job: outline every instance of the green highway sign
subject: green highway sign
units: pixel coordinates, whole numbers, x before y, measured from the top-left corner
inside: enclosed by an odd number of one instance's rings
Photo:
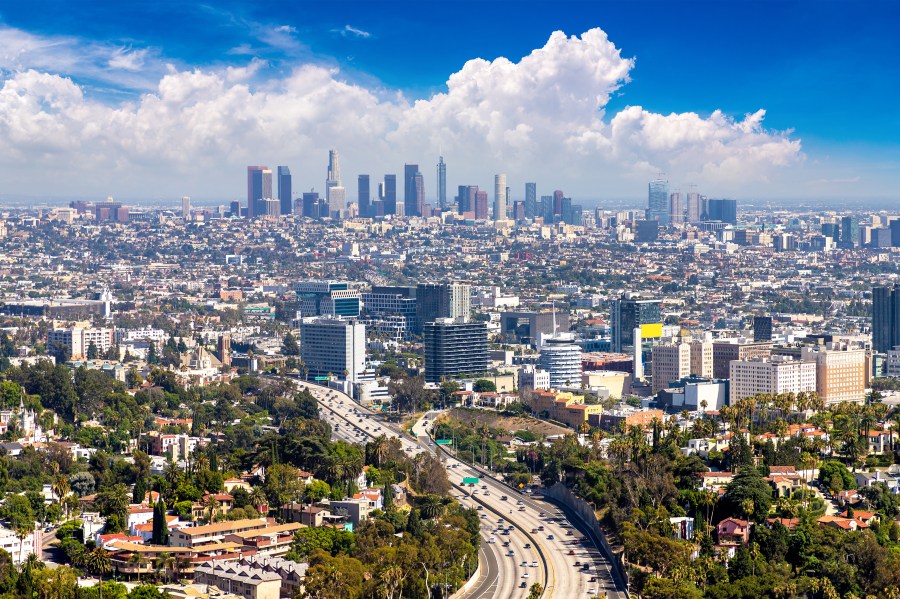
[[[437,445],[451,445],[452,443],[452,439],[440,439],[435,441]]]
[[[318,376],[314,377],[315,382],[316,381],[329,381],[331,378],[332,377],[324,376]]]
[[[475,485],[479,483],[479,478],[475,477],[464,477],[462,483],[464,485]]]

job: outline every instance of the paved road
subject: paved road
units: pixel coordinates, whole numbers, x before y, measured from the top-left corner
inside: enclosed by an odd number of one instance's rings
[[[459,499],[465,506],[477,508],[482,515],[482,535],[488,542],[493,535],[495,541],[483,543],[479,556],[482,570],[475,585],[460,597],[484,599],[499,597],[525,597],[532,583],[540,582],[546,587],[545,598],[573,599],[605,595],[610,599],[627,597],[620,582],[614,578],[609,561],[597,550],[595,540],[585,537],[586,527],[576,520],[570,522],[569,516],[557,506],[542,498],[514,491],[485,471],[468,466],[449,455],[442,454],[451,480],[457,490]],[[309,387],[323,409],[322,416],[333,425],[337,425],[336,436],[358,443],[382,435],[398,437],[409,454],[415,455],[424,451],[438,453],[438,448],[425,433],[438,412],[427,413],[413,428],[419,440],[413,441],[341,392],[298,381],[298,385]],[[462,477],[475,476],[481,479],[477,487],[461,488]],[[503,526],[513,525],[510,534],[498,534],[501,517]],[[509,547],[502,546],[508,540]]]
[[[610,562],[597,548],[597,541],[584,534],[589,529],[576,519],[572,518],[557,505],[537,496],[512,489],[484,469],[472,467],[452,458],[446,449],[448,467],[452,477],[477,476],[481,479],[479,493],[497,509],[511,511],[531,535],[547,560],[548,576],[545,597],[571,598],[601,596],[625,599],[624,585],[615,578]],[[429,447],[436,449],[431,443],[427,431],[440,412],[430,412],[417,422],[413,429],[419,439],[428,438]],[[489,494],[485,498],[485,489]]]
[[[515,516],[503,512],[503,507],[509,507],[506,503],[498,509],[477,494],[467,498],[463,496],[465,489],[459,485],[461,478],[451,471],[450,476],[461,502],[468,507],[482,507],[478,511],[482,516],[481,534],[484,540],[479,555],[481,570],[478,580],[466,593],[459,595],[467,599],[526,598],[532,582],[545,583],[545,557],[525,529],[517,511]],[[295,381],[298,386],[308,388],[316,398],[322,411],[321,416],[333,426],[338,425],[336,436],[358,443],[383,435],[400,439],[405,451],[411,456],[434,449],[425,444],[414,441],[394,428],[379,421],[373,413],[357,404],[343,393],[301,381]],[[501,532],[499,528],[501,517],[505,526],[512,525],[513,530]],[[546,598],[564,595],[544,594]]]

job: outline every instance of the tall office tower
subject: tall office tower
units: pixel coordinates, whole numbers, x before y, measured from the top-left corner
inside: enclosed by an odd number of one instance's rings
[[[330,206],[330,194],[332,188],[341,186],[341,180],[339,160],[339,154],[337,150],[333,149],[329,151],[329,158],[327,171],[326,188],[326,200],[328,200]]]
[[[185,221],[190,220],[191,214],[191,198],[188,196],[183,196],[181,199],[181,213],[182,217]]]
[[[610,311],[611,340],[612,352],[622,352],[624,348],[633,345],[634,341],[633,333],[635,328],[641,328],[642,339],[660,338],[662,334],[662,319],[659,300],[648,298],[634,292],[627,292],[619,299],[615,300]]]
[[[506,220],[507,216],[507,196],[506,174],[496,174],[494,178],[494,220]]]
[[[365,174],[358,175],[358,203],[359,215],[364,218],[368,218],[372,217],[371,210],[370,181],[369,175]]]
[[[426,382],[434,383],[461,376],[470,376],[486,372],[488,367],[488,343],[487,324],[483,322],[461,323],[448,318],[441,318],[426,324],[423,329],[424,337],[424,350],[425,378]]]
[[[832,239],[837,244],[840,240],[840,225],[835,223],[822,223],[821,227],[821,231],[824,236]]]
[[[420,214],[417,209],[417,203],[418,199],[416,193],[416,177],[419,173],[418,165],[414,164],[404,164],[404,214],[407,216],[419,216]]]
[[[702,208],[701,205],[701,195],[695,192],[687,194],[687,222],[693,224],[701,221]]]
[[[559,190],[555,190],[553,193],[553,209],[552,216],[555,217],[562,215],[562,203],[564,196],[563,191]]]
[[[325,315],[355,318],[359,316],[362,307],[361,294],[358,290],[350,289],[349,283],[337,281],[303,281],[295,284],[295,290],[299,306],[299,316],[314,316]]]
[[[346,189],[342,186],[335,186],[330,189],[330,195],[327,201],[328,207],[328,216],[337,219],[341,218],[341,212],[347,207],[346,202]]]
[[[464,185],[458,186],[458,210],[459,214],[471,213],[475,214],[477,212],[476,207],[477,195],[479,191],[478,186]],[[480,218],[487,218],[485,215]],[[473,216],[473,218],[478,218],[478,217]]]
[[[889,226],[891,233],[892,247],[900,247],[900,217],[893,217],[890,222]]]
[[[524,206],[526,219],[534,219],[537,214],[538,207],[536,189],[536,183],[532,182],[527,182],[525,185],[525,202]]]
[[[707,203],[707,220],[723,222],[733,224],[737,224],[737,213],[736,200],[724,199],[710,199]]]
[[[319,194],[316,192],[304,192],[302,195],[302,216],[316,219],[322,217],[319,213]]]
[[[873,348],[876,352],[885,353],[900,345],[900,284],[893,287],[881,286],[872,288],[873,314],[872,326]]]
[[[669,213],[669,204],[668,181],[661,179],[657,179],[649,182],[649,188],[647,220],[657,220],[662,227],[670,224]]]
[[[477,220],[488,220],[490,216],[488,210],[488,195],[486,191],[476,190],[475,195],[475,201],[474,218]]]
[[[841,242],[844,247],[858,247],[860,244],[860,233],[859,218],[855,216],[846,216],[842,218],[841,225]]]
[[[277,166],[277,176],[278,198],[280,202],[280,211],[281,215],[290,215],[293,211],[292,188],[292,181],[290,169],[286,166]]]
[[[365,324],[359,321],[328,318],[321,318],[301,323],[300,332],[301,360],[309,370],[307,376],[314,377],[332,376],[350,381],[357,381],[364,371],[366,359],[365,348],[366,339]]]
[[[247,207],[247,216],[252,217],[256,216],[262,212],[263,207],[262,200],[272,197],[272,171],[266,166],[247,166],[248,184]]]
[[[754,316],[753,321],[753,336],[754,342],[772,342],[773,324],[773,320],[771,316]]]
[[[416,296],[417,303],[416,310],[417,326],[418,330],[422,330],[425,324],[440,318],[449,318],[459,321],[467,321],[469,316],[471,291],[469,285],[456,283],[444,284],[429,284],[421,283],[417,285]]]
[[[539,210],[538,209],[539,215],[543,218],[545,223],[552,222],[553,216],[553,196],[546,195],[548,196],[541,196]]]
[[[397,189],[396,174],[386,174],[384,177],[384,196],[383,200],[384,206],[384,215],[397,214]]]
[[[684,211],[682,203],[682,196],[680,192],[675,192],[670,194],[669,203],[669,222],[673,225],[682,225],[684,222]]]
[[[241,212],[240,201],[236,200],[230,203],[230,213],[232,217],[241,217]]]
[[[442,209],[446,209],[448,205],[447,200],[446,162],[445,164],[443,156],[440,156],[437,166],[437,194],[438,206]]]
[[[419,172],[417,172],[414,178],[414,186],[415,216],[425,216],[425,188],[423,175]]]

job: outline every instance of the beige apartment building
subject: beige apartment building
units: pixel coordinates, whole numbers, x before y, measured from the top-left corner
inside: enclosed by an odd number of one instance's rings
[[[747,360],[733,360],[730,365],[730,401],[732,405],[738,400],[758,394],[775,394],[809,392],[816,391],[817,381],[817,363],[810,361],[797,361],[785,356],[773,356],[769,358],[755,358]]]
[[[816,390],[820,398],[828,405],[844,401],[862,403],[865,399],[866,377],[866,351],[862,349],[851,349],[845,344],[829,343],[825,347],[803,348],[801,355],[803,360],[813,361],[816,365],[817,379]]]
[[[771,354],[772,344],[768,342],[741,342],[737,339],[719,340],[713,342],[713,378],[721,379],[729,378],[731,362],[735,360],[749,360],[755,358],[768,358]]]
[[[694,340],[684,336],[674,338],[653,347],[652,354],[652,388],[654,393],[666,388],[673,382],[691,375],[695,375],[708,378],[712,377],[713,371],[713,345],[710,341]]]

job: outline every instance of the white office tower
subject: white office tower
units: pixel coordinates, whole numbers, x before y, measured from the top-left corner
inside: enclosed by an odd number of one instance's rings
[[[494,178],[494,219],[495,221],[507,219],[507,191],[506,174],[496,174]]]
[[[550,373],[550,387],[556,389],[580,385],[582,370],[581,358],[582,354],[581,347],[574,343],[574,338],[572,334],[563,333],[553,337],[546,339],[540,350],[540,355],[538,361],[538,367]]]
[[[302,321],[300,329],[301,360],[309,370],[308,375],[310,379],[329,376],[353,382],[357,382],[365,369],[366,356],[365,351],[366,333],[364,324],[358,321],[335,318],[317,318]]]
[[[183,196],[181,199],[181,207],[182,217],[185,221],[190,220],[191,212],[191,198],[188,196]]]
[[[339,155],[337,150],[333,149],[329,151],[329,157],[326,184],[326,199],[331,206],[331,192],[332,188],[339,187],[341,186],[341,181],[339,159]]]
[[[642,381],[644,377],[642,354],[642,339],[640,326],[633,329],[634,349],[634,381]]]

